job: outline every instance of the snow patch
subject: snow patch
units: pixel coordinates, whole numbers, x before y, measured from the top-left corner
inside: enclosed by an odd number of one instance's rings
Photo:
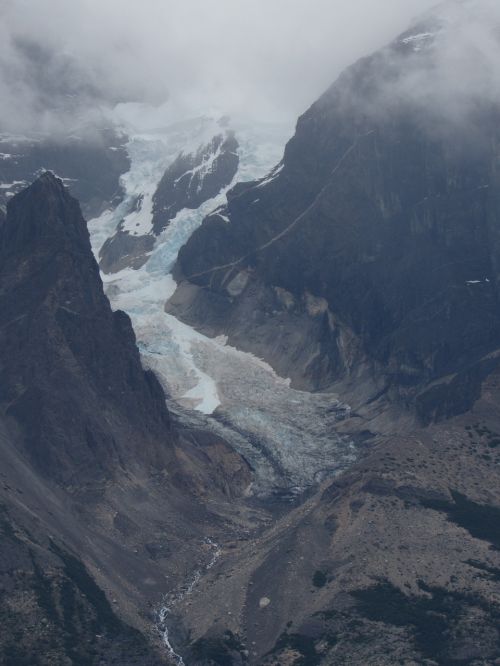
[[[278,176],[283,170],[284,166],[283,162],[279,163],[270,173],[266,178],[259,182],[256,188],[259,188],[264,186],[275,180]]]
[[[413,46],[413,51],[417,52],[421,50],[432,40],[433,40],[438,33],[428,32],[422,32],[405,38],[401,40],[401,43]]]
[[[466,281],[466,285],[468,286],[472,286],[480,284],[486,284],[490,283],[490,279],[486,278],[482,280],[470,280]]]
[[[174,181],[175,185],[190,174],[190,183],[197,174],[201,175],[197,188],[197,193],[199,193],[203,186],[203,180],[205,176],[213,171],[215,161],[220,157],[222,150],[222,143],[217,146],[216,150],[208,155],[205,155],[201,163],[192,169],[187,171]],[[191,153],[189,156],[196,158],[195,154]],[[184,151],[181,155],[185,155]]]
[[[58,174],[52,169],[44,167],[40,167],[35,173],[36,176],[40,176],[47,172],[51,173],[65,184],[74,182],[78,182],[78,179],[77,179],[66,177],[61,176]]]
[[[4,183],[0,184],[0,189],[7,190],[9,190],[15,187],[28,184],[25,182],[27,181],[13,181],[10,183]]]

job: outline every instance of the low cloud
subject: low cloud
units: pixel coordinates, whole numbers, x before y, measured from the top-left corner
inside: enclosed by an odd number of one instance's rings
[[[180,116],[217,111],[270,119],[295,118],[331,83],[346,65],[389,41],[409,24],[415,16],[433,4],[431,0],[257,0],[250,2],[239,0],[80,0],[76,3],[65,0],[3,0],[0,10],[0,129],[13,131],[66,131],[121,101],[134,101],[158,106],[164,102]]]
[[[427,110],[449,123],[456,124],[468,119],[487,106],[500,104],[500,4],[491,0],[462,0],[458,2],[446,2],[415,26],[411,33],[416,33],[416,40],[406,40],[406,44],[415,56],[408,61],[408,67],[399,74],[394,90],[383,90],[382,95],[386,97],[393,95],[403,102],[408,101],[415,104],[423,111]]]

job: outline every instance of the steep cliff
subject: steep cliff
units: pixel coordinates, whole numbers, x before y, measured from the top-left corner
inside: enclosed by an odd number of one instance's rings
[[[190,600],[177,607],[182,629],[176,637],[188,663],[384,665],[388,664],[482,665],[499,663],[499,244],[498,153],[500,108],[481,81],[476,85],[459,81],[469,65],[478,83],[484,73],[477,39],[470,51],[460,52],[462,70],[448,68],[450,51],[464,24],[475,20],[473,10],[489,4],[471,1],[445,3],[384,49],[352,66],[300,119],[282,161],[263,181],[239,184],[228,195],[228,204],[208,217],[182,249],[175,272],[180,284],[165,308],[211,335],[227,334],[231,343],[262,356],[297,386],[311,389],[335,387],[354,409],[337,429],[360,442],[361,457],[335,480],[329,479],[250,542],[235,540],[228,555],[202,582]],[[492,25],[492,39],[498,40],[497,23]]]
[[[124,465],[140,456],[159,469],[164,468],[171,456],[169,419],[162,390],[153,374],[142,369],[130,321],[123,312],[113,312],[103,292],[98,267],[92,255],[87,229],[77,202],[68,195],[61,182],[50,173],[46,174],[11,201],[1,233],[1,268],[0,293],[2,362],[0,368],[1,400],[7,417],[13,417],[24,432],[26,451],[32,461],[60,481],[108,476],[117,465]]]
[[[468,409],[478,397],[478,384],[496,362],[487,356],[500,346],[498,161],[500,109],[497,104],[472,88],[465,101],[453,90],[448,99],[430,96],[441,84],[443,51],[448,48],[457,24],[438,15],[422,21],[386,48],[356,63],[300,118],[294,138],[288,143],[282,163],[263,181],[238,185],[229,193],[226,211],[209,217],[180,252],[176,275],[185,280],[167,308],[212,334],[228,333],[230,342],[264,356],[283,374],[303,386],[319,389],[351,376],[368,363],[390,393],[414,405],[426,421]]]
[[[129,317],[120,311],[113,312],[103,290],[98,267],[91,251],[88,232],[77,201],[70,196],[61,181],[48,172],[10,201],[6,218],[0,221],[0,569],[0,663],[12,666],[22,664],[170,664],[169,650],[161,637],[158,615],[164,597],[213,557],[210,537],[218,538],[221,518],[205,506],[208,495],[235,530],[244,515],[231,517],[233,499],[242,495],[251,481],[251,469],[223,440],[203,431],[203,427],[178,429],[173,426],[162,389],[153,372],[143,370]]]

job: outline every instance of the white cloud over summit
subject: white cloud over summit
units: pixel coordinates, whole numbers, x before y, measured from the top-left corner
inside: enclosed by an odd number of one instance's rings
[[[131,100],[160,104],[169,96],[170,104],[178,113],[201,114],[215,107],[222,112],[246,114],[251,117],[296,117],[331,83],[345,66],[389,41],[408,26],[414,17],[432,6],[432,0],[226,0],[5,0],[0,1],[0,127],[12,129],[51,129],[73,121],[72,95],[84,96],[90,107]]]

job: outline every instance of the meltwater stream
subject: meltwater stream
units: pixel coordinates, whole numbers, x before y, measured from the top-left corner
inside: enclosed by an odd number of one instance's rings
[[[226,202],[227,189],[195,210],[183,209],[158,238],[145,264],[138,270],[127,268],[116,273],[102,276],[106,292],[114,309],[123,309],[131,318],[144,365],[153,369],[164,386],[173,411],[196,410],[203,426],[229,439],[254,467],[256,480],[253,489],[256,494],[265,494],[275,489],[301,489],[351,464],[355,454],[353,444],[334,433],[340,402],[335,396],[323,393],[313,394],[292,389],[288,380],[280,377],[262,360],[228,346],[223,338],[209,339],[165,312],[163,307],[176,288],[171,272],[180,249],[208,213]],[[130,171],[122,177],[125,198],[118,207],[89,222],[92,245],[97,257],[104,242],[112,236],[120,222],[131,233],[151,233],[153,193],[166,168],[180,152],[193,152],[221,130],[212,119],[199,119],[153,132],[132,134],[127,147],[131,162]],[[254,180],[266,176],[280,160],[291,129],[268,125],[234,126],[239,145],[240,165],[234,182]],[[140,210],[136,210],[138,200],[143,201]]]
[[[158,621],[157,625],[163,641],[169,655],[177,666],[185,666],[185,663],[181,655],[176,652],[171,642],[168,625],[170,617],[177,605],[192,594],[204,574],[210,571],[218,561],[221,555],[221,549],[218,544],[209,538],[206,538],[204,543],[205,549],[208,547],[210,554],[208,562],[198,569],[196,569],[184,584],[166,596],[163,601],[158,612]]]

